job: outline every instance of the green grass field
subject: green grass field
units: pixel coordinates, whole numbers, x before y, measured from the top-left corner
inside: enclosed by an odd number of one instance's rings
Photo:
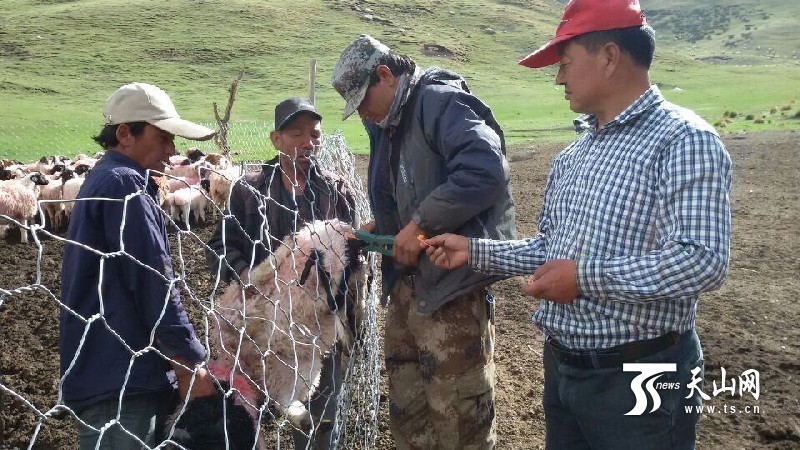
[[[230,138],[237,159],[258,159],[270,151],[267,139],[275,103],[290,95],[307,95],[309,59],[318,60],[316,98],[326,132],[341,129],[352,149],[364,153],[368,146],[359,120],[340,121],[343,102],[329,84],[332,68],[342,48],[360,33],[370,33],[425,66],[438,65],[464,74],[473,90],[493,108],[511,144],[570,138],[569,126],[574,115],[553,83],[554,68],[533,71],[517,65],[516,61],[548,40],[560,18],[562,5],[548,0],[409,1],[301,0],[192,0],[124,2],[120,0],[3,0],[3,13],[0,17],[0,157],[30,161],[44,154],[92,153],[98,149],[89,138],[102,127],[102,106],[107,96],[122,84],[138,80],[157,84],[169,92],[184,117],[214,126],[213,101],[224,109],[229,85],[243,67],[245,71],[233,110]],[[800,43],[797,12],[786,1],[739,1],[733,9],[718,9],[729,2],[713,2],[717,26],[709,33],[691,21],[691,2],[680,0],[644,0],[645,12],[652,3],[654,28],[664,27],[651,76],[670,100],[695,110],[713,124],[731,110],[737,115],[719,131],[799,128],[800,66],[797,59]],[[450,59],[422,55],[423,44],[439,44],[454,52]],[[719,55],[725,65],[695,60]]]

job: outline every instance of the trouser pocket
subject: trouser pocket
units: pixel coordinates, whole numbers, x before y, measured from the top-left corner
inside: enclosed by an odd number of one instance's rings
[[[457,442],[459,448],[473,447],[478,448],[488,448],[494,446],[494,421],[495,415],[494,402],[495,366],[493,362],[483,367],[479,367],[453,380],[457,392],[457,396],[455,408],[458,413],[457,422],[458,435],[450,442]],[[449,442],[448,437],[443,436],[440,442]]]

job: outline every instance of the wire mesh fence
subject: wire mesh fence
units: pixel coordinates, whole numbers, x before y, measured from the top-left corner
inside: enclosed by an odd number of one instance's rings
[[[58,314],[77,315],[62,302],[60,295],[59,259],[67,245],[86,245],[66,239],[63,231],[52,230],[42,207],[49,202],[39,200],[36,220],[17,232],[30,234],[30,245],[8,244],[17,237],[12,233],[0,247],[8,246],[8,252],[20,251],[23,256],[18,265],[4,267],[0,281],[0,337],[7,342],[20,342],[11,334],[49,335],[31,353],[48,360],[49,368],[33,375],[25,369],[26,362],[16,360],[14,355],[20,351],[12,345],[0,346],[0,448],[74,448],[76,443],[76,422],[81,423],[78,412],[65,404],[62,388],[69,371],[60,377],[57,361],[58,355]],[[315,438],[324,431],[330,431],[331,441],[337,448],[373,448],[378,435],[379,361],[376,277],[369,277],[369,282],[358,289],[364,301],[358,328],[343,354],[341,361],[341,392],[331,401],[336,403],[332,422],[312,418],[311,427],[300,431],[312,446]],[[209,210],[207,223],[177,220],[168,209],[160,209],[168,225],[174,277],[162,280],[180,290],[183,302],[200,339],[212,356],[204,365],[210,364],[224,353],[214,335],[223,327],[216,318],[219,314],[220,300],[230,288],[214,273],[206,268],[203,259],[208,250],[209,237],[227,211],[198,186],[186,186],[206,198]],[[341,286],[341,282],[324,279],[320,273],[309,277],[297,261],[309,253],[290,237],[283,239],[289,250],[279,255],[273,250],[262,264],[273,265],[276,273],[280,257],[292,264],[286,277],[274,276],[271,283],[280,288],[253,298],[269,305],[292,324],[295,311],[291,305],[306,294],[316,303],[325,303],[326,292]],[[353,192],[353,223],[363,223],[369,219],[369,208],[362,181],[355,168],[355,157],[348,149],[343,137],[339,133],[325,136],[316,159],[318,165],[348,182]],[[268,448],[285,447],[298,438],[296,424],[291,423],[285,409],[277,408],[267,373],[253,385],[262,390],[263,398],[249,406],[258,423],[259,435]],[[304,323],[302,329],[275,331],[283,321],[275,317],[253,316],[250,320],[272,328],[268,342],[256,342],[262,350],[259,359],[266,368],[276,333],[296,337],[294,346],[314,348],[312,359],[330,358],[331,342],[323,343],[323,321],[324,309],[314,309],[315,327]],[[274,154],[268,140],[269,124],[232,124],[230,141],[233,160],[263,161]],[[309,372],[300,363],[300,352],[282,360],[284,367],[294,371],[295,384],[312,392],[322,376]],[[127,257],[143,267],[133,250],[88,249],[105,261]],[[160,351],[153,340],[145,349],[135,348],[122,340],[133,363],[143,353]],[[103,316],[102,310],[97,316],[81,317],[87,328],[95,321],[114,332],[111,319]],[[208,153],[216,150],[213,143],[178,142],[176,147],[198,147]],[[375,256],[365,255],[364,268],[372,274],[376,271]],[[127,205],[147,196],[143,189],[122,200]],[[248,327],[239,323],[239,341],[256,339],[247,333]],[[42,311],[39,324],[28,323],[28,311]],[[305,276],[316,281],[297,291],[291,289]],[[235,351],[231,374],[245,365]],[[242,166],[241,174],[259,170],[260,162]],[[38,151],[42,154],[71,154],[69,150],[56,152],[43,145]],[[116,425],[112,422],[93,429],[100,433]],[[242,393],[232,386],[225,393],[230,398]],[[322,232],[312,233],[312,242],[324,241]],[[293,231],[302,233],[305,225],[298,220]],[[85,128],[73,131],[86,141]],[[102,273],[97,284],[113,283],[118,280],[104,280]],[[75,152],[87,153],[87,146],[74,147]],[[309,401],[300,394],[288,400]],[[247,316],[243,304],[238,317]],[[126,226],[124,219],[119,228],[121,235]],[[73,138],[65,134],[63,142],[71,142]],[[268,196],[261,199],[265,205],[271,200]],[[185,413],[186,403],[178,410]],[[338,339],[338,328],[332,335]]]
[[[73,156],[81,153],[91,155],[97,152],[99,148],[91,139],[102,130],[102,123],[63,123],[53,122],[44,126],[40,124],[10,126],[0,122],[0,159],[10,159],[26,162],[47,155],[56,155]],[[274,125],[270,122],[252,121],[229,122],[228,138],[232,161],[267,159],[275,154],[269,136]],[[200,142],[192,141],[177,137],[175,141],[177,151],[184,151],[195,146],[205,152],[220,152],[214,140]],[[214,129],[219,126],[214,122],[196,122]]]

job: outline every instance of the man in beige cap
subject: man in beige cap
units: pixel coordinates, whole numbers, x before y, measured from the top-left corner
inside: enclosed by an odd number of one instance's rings
[[[648,25],[637,0],[571,0],[553,39],[519,63],[532,69],[559,63],[556,83],[563,86],[572,111],[583,114],[584,133],[555,158],[547,183],[537,236],[522,241],[502,242],[446,234],[430,239],[428,253],[440,267],[454,268],[466,265],[487,274],[532,275],[522,292],[541,300],[532,320],[544,332],[544,408],[547,428],[546,449],[694,449],[696,427],[703,399],[703,352],[694,326],[699,294],[720,287],[727,275],[731,224],[729,196],[732,163],[716,131],[693,112],[666,101],[648,75],[655,48],[654,30]]]
[[[395,235],[392,258],[385,257],[382,264],[383,296],[392,296],[387,308],[384,353],[389,382],[390,424],[397,448],[491,448],[495,446],[494,361],[494,300],[490,285],[502,277],[486,276],[465,268],[453,271],[436,268],[421,252],[418,236],[449,232],[500,239],[514,238],[516,233],[503,134],[489,107],[469,92],[464,78],[453,72],[437,68],[421,69],[409,57],[397,53],[368,35],[359,36],[343,51],[334,69],[333,86],[346,101],[344,118],[357,111],[371,140],[368,180],[370,204],[375,221],[368,229],[384,235]]]
[[[151,180],[151,170],[162,171],[170,156],[175,153],[174,139],[175,135],[194,140],[208,140],[215,134],[213,130],[180,118],[168,95],[156,85],[133,83],[120,87],[107,101],[104,110],[106,124],[95,139],[107,152],[85,179],[70,219],[62,267],[60,331],[61,394],[65,403],[77,415],[81,449],[99,448],[106,449],[137,449],[158,444],[157,417],[169,411],[175,380],[181,399],[205,396],[215,392],[211,377],[198,363],[204,362],[207,354],[187,317],[176,289],[164,216],[158,205],[156,184]]]

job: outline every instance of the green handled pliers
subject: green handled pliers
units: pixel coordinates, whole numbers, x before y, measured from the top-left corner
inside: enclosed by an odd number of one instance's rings
[[[395,239],[395,236],[391,235],[378,235],[359,230],[352,232],[356,239],[364,243],[363,249],[369,251],[374,251],[390,257],[393,255],[393,247]]]

